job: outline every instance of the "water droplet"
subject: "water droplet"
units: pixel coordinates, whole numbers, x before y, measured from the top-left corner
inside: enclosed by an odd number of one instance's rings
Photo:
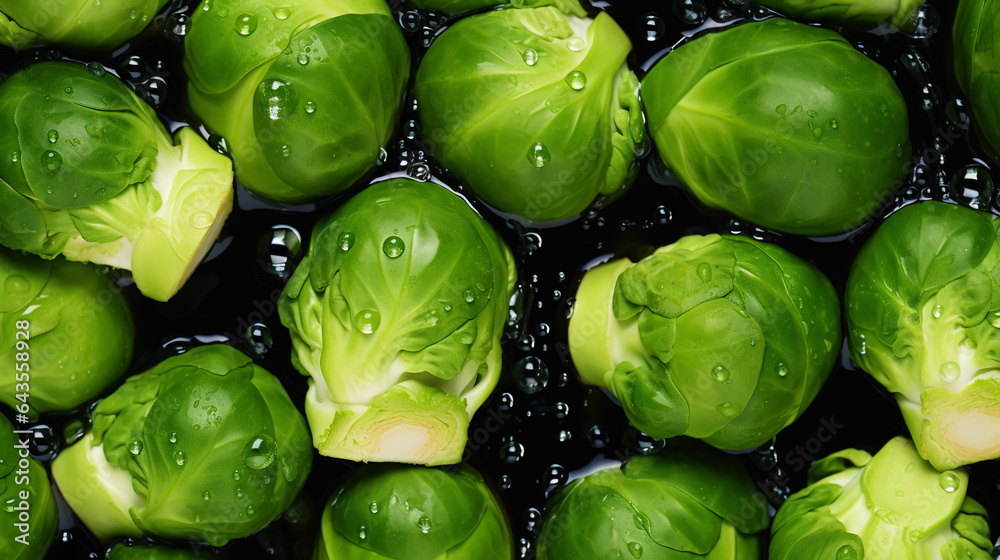
[[[939,485],[941,489],[948,493],[952,493],[959,489],[960,483],[959,477],[954,472],[944,472],[939,475]]]
[[[786,114],[787,110],[787,105],[783,104],[779,104],[775,109],[776,113],[781,114]]]
[[[631,542],[627,544],[627,548],[628,552],[632,555],[632,557],[637,559],[641,557],[643,550],[642,546],[637,542]]]
[[[290,15],[290,11],[284,8],[277,8],[274,12],[275,17],[279,20],[283,21],[287,19]]]
[[[205,501],[210,501],[211,497],[211,493],[209,491],[205,491],[202,496]]]
[[[588,433],[588,441],[592,447],[599,449],[606,447],[609,442],[608,438],[598,425],[591,427]]]
[[[257,356],[262,356],[268,352],[273,344],[273,335],[267,326],[262,323],[253,323],[247,330],[244,337],[248,349]]]
[[[189,218],[190,226],[196,229],[206,229],[212,226],[215,220],[213,215],[210,212],[200,211],[192,214]]]
[[[304,66],[309,64],[308,63],[310,62],[310,58],[308,54],[306,53],[301,53],[297,56],[297,60],[299,64]]]
[[[315,102],[313,101],[307,101],[305,104],[305,112],[308,114],[312,114],[316,112],[317,107]]]
[[[850,545],[844,545],[837,551],[836,556],[836,560],[859,560],[859,554],[857,550]]]
[[[703,23],[707,17],[708,9],[705,3],[701,0],[674,0],[673,8],[676,16],[689,25],[699,25]]]
[[[91,74],[97,77],[102,77],[106,74],[106,70],[104,66],[96,62],[92,62],[87,65],[88,69]]]
[[[369,509],[372,514],[377,514],[379,510],[379,505],[377,501],[372,501],[369,505]]]
[[[510,441],[500,447],[500,452],[499,454],[501,461],[507,464],[512,464],[518,462],[524,455],[525,450],[523,445],[514,441]]]
[[[729,380],[730,376],[730,372],[725,366],[721,365],[716,365],[711,371],[712,378],[716,381],[721,383]]]
[[[63,163],[63,159],[61,155],[54,151],[50,150],[43,153],[41,157],[41,161],[42,167],[50,172],[50,174],[54,173],[60,169]]]
[[[697,268],[697,273],[702,282],[710,282],[712,275],[712,270],[711,266],[707,263],[700,263]]]
[[[422,516],[418,521],[417,525],[422,533],[426,534],[430,531],[431,527],[431,520],[426,516]]]
[[[7,295],[12,295],[24,293],[30,288],[30,283],[24,276],[18,275],[11,275],[4,281],[4,289]]]
[[[406,173],[412,179],[423,182],[428,181],[431,177],[431,171],[429,166],[427,163],[420,161],[415,161],[407,166]]]
[[[143,442],[136,440],[130,443],[129,448],[129,452],[133,455],[138,455],[142,452],[143,448]]]
[[[297,92],[290,82],[278,79],[262,80],[255,93],[254,104],[257,111],[272,120],[278,120],[291,114],[297,106],[298,100]]]
[[[573,90],[578,91],[584,89],[587,83],[587,79],[585,74],[578,70],[574,70],[567,75],[564,80]]]
[[[513,380],[520,390],[527,394],[533,394],[538,392],[545,388],[549,380],[549,372],[547,364],[539,358],[534,356],[527,356],[515,363],[512,369]]]
[[[813,133],[814,137],[819,138],[822,136],[823,132],[821,128],[815,127],[817,128],[813,128]]]
[[[380,147],[376,162],[377,165],[382,165],[387,161],[388,155],[384,148]]]
[[[535,142],[529,149],[527,155],[527,160],[537,168],[542,168],[551,161],[551,155],[547,147],[541,142]]]
[[[553,416],[557,419],[565,419],[569,412],[569,405],[563,402],[558,402],[553,405],[552,410]]]
[[[57,131],[53,129],[52,129],[48,131],[47,136],[48,140],[50,143],[54,143],[58,141],[59,137],[59,135]]]
[[[277,458],[278,448],[273,438],[265,434],[260,434],[253,438],[244,448],[242,456],[243,463],[248,467],[252,469],[258,470],[266,468]]]
[[[662,18],[655,14],[651,14],[644,17],[644,26],[646,33],[646,38],[647,42],[654,42],[660,39],[665,33],[667,28]]]
[[[523,52],[523,59],[525,63],[529,66],[534,66],[537,62],[539,57],[537,52],[534,48],[530,48]]]
[[[397,258],[404,254],[405,249],[405,245],[402,239],[396,236],[390,236],[384,241],[382,249],[385,255],[390,258]]]
[[[350,250],[353,246],[356,239],[354,233],[350,232],[342,232],[338,238],[338,244],[341,250],[346,252]]]
[[[830,121],[830,127],[833,129],[837,129],[839,125],[836,119]]]
[[[726,402],[728,403],[723,403],[715,407],[717,411],[722,415],[727,418],[734,418],[741,412],[738,406],[730,402]]]
[[[380,326],[380,313],[376,310],[362,310],[355,315],[354,320],[354,325],[357,330],[365,334],[372,334]]]
[[[366,533],[366,527],[362,525],[359,530],[359,538],[361,541],[365,541],[367,536]]]
[[[268,273],[283,278],[290,276],[301,250],[301,236],[295,228],[283,225],[272,226],[270,231],[263,234],[258,242],[258,254],[260,266]]]
[[[177,451],[173,453],[173,458],[175,462],[178,466],[183,466],[186,462],[187,458],[185,453],[182,451]]]
[[[962,130],[968,130],[971,125],[971,115],[965,101],[958,99],[952,99],[946,104],[945,113],[948,120],[958,128]]]
[[[245,36],[249,36],[257,29],[258,23],[257,17],[254,14],[246,13],[237,17],[234,24],[234,30],[240,35]]]
[[[776,367],[776,371],[779,377],[786,377],[789,372],[788,367],[783,363],[779,362]]]
[[[985,209],[991,204],[994,194],[994,183],[988,169],[980,165],[975,164],[967,166],[954,175],[950,182],[949,194],[955,201],[975,209]]]
[[[11,153],[11,162],[16,164],[19,160],[20,156],[20,152],[16,151],[15,151]]]
[[[583,50],[586,46],[586,42],[584,38],[574,36],[567,40],[566,45],[569,50],[576,52]]]
[[[989,315],[989,320],[991,325],[995,328],[1000,328],[1000,311],[992,311]]]
[[[908,533],[907,537],[911,542],[916,543],[922,539],[922,535],[918,530],[913,530]]]
[[[255,514],[255,510],[253,506],[252,505],[248,505],[246,509],[246,511],[247,515],[251,517]]]
[[[907,36],[920,39],[929,38],[938,32],[941,25],[941,17],[938,11],[934,7],[929,4],[922,4],[914,9],[909,15],[906,20],[900,27],[900,31]]]
[[[952,382],[958,379],[961,373],[961,369],[959,364],[953,361],[948,361],[941,364],[939,371],[942,379],[948,382]]]
[[[939,304],[934,306],[932,310],[932,316],[937,319],[941,317],[942,313],[942,306]]]

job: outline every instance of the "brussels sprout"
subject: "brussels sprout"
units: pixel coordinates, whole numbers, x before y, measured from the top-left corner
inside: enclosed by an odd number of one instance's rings
[[[850,358],[894,394],[920,455],[942,470],[1000,456],[1000,286],[997,282],[1000,260],[997,232],[1000,222],[990,214],[939,202],[924,202],[902,208],[884,221],[862,248],[851,267],[845,294]]]
[[[86,52],[106,51],[116,48],[136,35],[149,24],[167,0],[117,0],[101,2],[90,0],[0,0],[0,43],[19,50],[44,45],[55,45]]]
[[[968,475],[963,471],[939,472],[921,458],[910,440],[898,437],[889,441],[874,457],[860,449],[845,449],[813,463],[809,472],[809,486],[787,499],[774,517],[769,554],[770,560],[800,560],[806,558],[823,558],[851,560],[930,558],[945,560],[990,560],[992,547],[986,509],[966,494],[968,487]]]
[[[61,61],[36,63],[0,81],[0,170],[0,244],[50,258],[60,253],[70,260],[93,262],[131,270],[139,291],[151,298],[165,302],[181,287],[214,242],[232,206],[232,163],[214,150],[188,126],[180,129],[172,139],[154,111],[113,75],[98,65],[87,66]]]
[[[0,413],[0,503],[4,503],[0,517],[0,555],[7,560],[39,560],[44,558],[54,539],[59,520],[57,504],[44,466],[29,456],[28,439],[15,434],[11,422]]]
[[[543,522],[538,547],[537,560],[629,558],[677,559],[752,560],[762,558],[762,534],[769,522],[768,502],[755,488],[749,476],[736,459],[698,445],[673,443],[657,455],[632,457],[620,468],[608,468],[574,481],[550,499]]]
[[[636,147],[645,135],[635,75],[625,65],[632,43],[606,12],[589,19],[576,0],[554,7],[511,9],[486,12],[461,19],[437,37],[419,65],[414,88],[425,135],[438,159],[462,178],[485,201],[499,210],[533,221],[552,221],[575,216],[600,196],[617,196],[630,185],[638,169],[634,164]]]
[[[460,198],[436,184],[397,179],[371,185],[314,227],[308,253],[291,278],[277,303],[281,321],[290,331],[293,346],[292,363],[311,380],[305,406],[315,445],[323,455],[362,461],[394,461],[435,465],[459,462],[465,445],[470,418],[499,382],[501,358],[500,338],[517,276],[511,253],[495,231]]]
[[[206,0],[193,12],[191,28],[185,39],[184,68],[189,78],[188,95],[192,112],[212,130],[225,137],[232,152],[239,181],[255,193],[280,202],[295,203],[343,192],[378,163],[381,148],[387,144],[398,120],[403,92],[409,76],[409,49],[384,0],[293,0],[279,3],[263,0]]]
[[[314,560],[346,559],[357,560],[440,560],[466,558],[489,560],[509,560],[512,556],[511,535],[504,512],[478,472],[462,463],[452,472],[420,466],[389,464],[363,466],[355,475],[335,491],[330,503],[323,512],[320,532],[313,556]]]
[[[104,556],[105,560],[176,560],[217,559],[225,557],[214,549],[200,545],[193,545],[177,548],[151,542],[132,542],[130,538],[128,543],[115,543]]]
[[[135,330],[131,312],[119,288],[95,267],[58,259],[49,261],[30,255],[19,254],[0,248],[0,347],[0,363],[8,374],[0,377],[0,402],[32,416],[40,412],[67,411],[95,398],[123,375],[131,363]]]
[[[608,388],[622,404],[631,424],[655,439],[687,434],[722,449],[741,450],[761,445],[799,416],[817,394],[833,367],[840,344],[839,303],[832,285],[820,271],[777,246],[738,237],[686,236],[637,263],[622,258],[587,271],[577,293],[574,313],[569,324],[569,350],[583,382]]]
[[[995,156],[1000,154],[1000,108],[996,102],[1000,97],[1000,4],[983,0],[959,0],[953,30],[954,70],[959,87],[968,98],[980,132]]]
[[[53,477],[68,505],[97,537],[105,541],[113,537],[152,535],[164,538],[198,540],[217,546],[263,529],[288,506],[303,486],[313,459],[305,422],[277,379],[237,350],[225,345],[202,346],[166,359],[149,370],[128,379],[125,384],[96,406],[92,428],[82,439],[58,453],[52,464]]]
[[[791,17],[810,20],[838,23],[856,29],[871,29],[883,24],[893,28],[905,27],[911,24],[916,11],[922,2],[917,0],[757,0],[758,4],[771,8]]]
[[[555,6],[566,13],[571,13],[579,9],[579,0],[511,0],[507,2],[500,0],[412,0],[414,5],[420,8],[451,13],[464,12],[477,9],[505,4],[509,4],[517,8],[526,7]]]
[[[905,102],[889,73],[833,31],[774,18],[706,35],[676,49],[658,62],[643,80],[642,95],[649,118],[650,132],[660,155],[685,186],[706,206],[726,211],[767,228],[803,235],[832,235],[853,229],[870,218],[906,172],[911,151]]]

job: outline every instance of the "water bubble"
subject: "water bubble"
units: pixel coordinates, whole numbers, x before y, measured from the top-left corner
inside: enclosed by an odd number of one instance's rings
[[[545,472],[542,479],[546,487],[545,491],[547,495],[555,491],[560,487],[565,484],[568,479],[568,471],[562,465],[554,464],[546,468]]]
[[[512,478],[508,475],[503,475],[499,477],[498,484],[498,488],[502,491],[507,490],[511,487],[512,483]]]
[[[634,428],[628,428],[623,435],[623,442],[628,448],[631,453],[635,455],[652,455],[664,449],[666,445],[666,439],[655,439],[644,433]]]
[[[471,303],[475,302],[476,297],[474,292],[470,289],[468,289],[463,292],[463,298],[466,303]]]
[[[939,304],[933,307],[932,312],[932,316],[936,319],[941,317],[942,313],[942,306]]]
[[[234,29],[240,36],[249,36],[257,29],[258,23],[257,17],[254,14],[246,13],[237,17],[234,23]]]
[[[639,559],[642,555],[643,549],[640,543],[636,542],[629,542],[626,547],[626,548],[633,558]]]
[[[711,371],[711,375],[714,380],[721,383],[728,381],[730,378],[730,372],[725,366],[721,365],[716,365]]]
[[[540,358],[533,356],[527,356],[518,361],[512,368],[512,373],[514,381],[520,390],[527,394],[533,394],[538,392],[545,388],[549,380],[549,373],[548,366]]]
[[[789,370],[785,363],[779,362],[776,367],[776,372],[779,377],[786,377],[789,372]]]
[[[569,412],[569,405],[563,402],[556,402],[552,407],[552,413],[555,418],[560,419],[565,419]]]
[[[369,509],[372,514],[377,514],[379,511],[379,505],[377,501],[372,501],[369,505]]]
[[[384,242],[382,248],[385,255],[390,258],[398,258],[405,252],[405,245],[402,239],[397,236],[389,236]]]
[[[175,462],[178,466],[183,466],[186,462],[187,458],[185,453],[182,451],[177,451],[173,453],[173,458]]]
[[[431,178],[431,171],[429,166],[427,163],[420,161],[414,161],[406,168],[406,174],[411,178],[418,181],[425,182]]]
[[[643,23],[643,27],[646,33],[646,40],[649,42],[654,42],[660,39],[666,33],[667,29],[666,25],[662,19],[658,15],[650,14],[645,16]]]
[[[501,445],[499,454],[501,461],[507,464],[512,464],[518,462],[524,455],[525,450],[523,445],[515,441],[511,441]]]
[[[173,444],[176,444],[178,440],[178,436],[177,432],[171,432],[168,437],[168,441]]]
[[[300,53],[297,57],[297,62],[301,65],[303,66],[308,65],[309,61],[310,63],[310,58],[308,54],[306,53]]]
[[[53,143],[57,142],[59,138],[59,133],[55,130],[53,129],[48,131],[47,136],[49,143]]]
[[[278,8],[273,12],[277,20],[283,21],[287,20],[290,15],[290,10],[283,8]]]
[[[283,225],[276,225],[262,235],[258,243],[258,253],[260,266],[268,273],[281,278],[286,278],[290,276],[301,250],[301,235],[294,227]]]
[[[535,142],[529,149],[527,155],[527,160],[537,168],[542,168],[551,161],[551,154],[546,146],[541,142]]]
[[[359,538],[361,541],[365,541],[367,536],[366,533],[366,527],[362,525],[359,530]]]
[[[940,29],[941,23],[941,17],[936,8],[929,4],[922,4],[914,9],[906,20],[900,27],[900,31],[911,38],[924,39],[932,37]]]
[[[10,158],[12,163],[17,163],[19,160],[20,156],[20,152],[18,151],[13,151]]]
[[[244,448],[242,456],[243,463],[249,468],[257,470],[263,469],[270,465],[277,458],[278,449],[274,439],[265,434],[259,434],[248,442]]]
[[[97,77],[102,77],[106,74],[106,70],[104,66],[97,62],[92,62],[87,64],[87,68],[91,74]]]
[[[572,90],[579,91],[584,89],[587,83],[587,79],[585,74],[577,69],[569,73],[563,80],[569,85]]]
[[[172,14],[167,20],[165,29],[169,29],[169,32],[178,37],[185,37],[190,27],[191,19],[187,14]]]
[[[586,42],[584,38],[574,36],[569,39],[566,44],[567,48],[572,51],[577,52],[583,50],[586,46]]]
[[[974,164],[965,167],[953,176],[950,182],[949,194],[955,201],[975,209],[981,209],[989,206],[994,196],[994,184],[989,170],[982,165]]]
[[[294,87],[289,81],[278,79],[263,80],[259,85],[254,96],[254,106],[258,112],[272,120],[278,120],[291,114],[297,106],[298,96]]]
[[[255,323],[247,329],[244,337],[248,348],[251,352],[258,356],[262,356],[268,352],[273,344],[273,335],[267,326],[262,323]]]
[[[971,117],[969,109],[963,99],[951,99],[946,105],[945,110],[945,114],[949,121],[961,130],[968,130],[971,125]]]
[[[959,489],[960,483],[959,477],[954,472],[944,472],[939,475],[938,483],[941,489],[948,493],[952,493]]]
[[[609,442],[607,435],[603,432],[599,426],[596,425],[591,427],[588,433],[588,441],[592,447],[599,449],[606,447]]]
[[[707,17],[708,9],[705,3],[701,0],[674,0],[673,7],[675,15],[688,25],[699,25],[703,23]]]
[[[252,505],[248,505],[246,509],[246,511],[247,515],[251,517],[255,514],[255,510],[253,506]]]
[[[537,52],[534,48],[530,48],[523,52],[523,59],[525,63],[529,66],[534,66],[537,62],[539,57]]]
[[[558,433],[558,441],[563,442],[570,441],[572,438],[572,432],[569,430],[561,429]]]
[[[849,545],[844,545],[837,551],[836,556],[836,560],[859,560],[859,553],[853,546]]]
[[[317,104],[313,101],[307,101],[304,106],[305,111],[307,114],[311,114],[315,113],[317,109]]]
[[[51,173],[50,174],[54,173],[60,169],[63,163],[63,158],[59,153],[51,150],[44,152],[40,158],[42,167]]]
[[[943,381],[952,382],[958,379],[961,373],[961,369],[959,364],[953,361],[947,361],[942,364],[939,369],[939,372]]]
[[[207,229],[214,224],[215,218],[211,213],[204,211],[199,211],[190,215],[189,220],[190,226],[196,229]]]
[[[380,313],[376,310],[362,310],[355,315],[353,323],[357,330],[365,334],[372,334],[380,325]]]
[[[143,442],[136,440],[130,443],[129,448],[129,452],[133,455],[138,455],[142,452],[143,448]]]
[[[432,525],[430,520],[427,516],[423,516],[418,520],[417,525],[421,532],[425,534],[429,533]]]
[[[205,501],[210,501],[211,499],[211,494],[209,491],[205,491],[202,496]]]

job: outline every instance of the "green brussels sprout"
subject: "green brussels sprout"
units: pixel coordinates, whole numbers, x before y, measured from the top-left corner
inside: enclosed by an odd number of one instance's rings
[[[505,4],[509,4],[517,8],[526,7],[555,6],[566,13],[571,13],[579,9],[579,0],[511,0],[507,3],[503,0],[412,0],[417,7],[430,10],[442,11],[448,13],[456,13]]]
[[[894,395],[920,455],[940,470],[1000,457],[1000,302],[1000,286],[997,282],[1000,260],[997,232],[1000,220],[987,213],[940,202],[924,202],[902,208],[884,221],[861,249],[851,267],[845,294],[846,315],[850,357]]]
[[[997,101],[1000,97],[1000,32],[1000,5],[984,0],[959,0],[953,30],[954,70],[960,89],[968,99],[979,130],[994,156],[1000,154],[1000,106]]]
[[[736,458],[696,445],[673,443],[656,455],[632,457],[620,468],[608,468],[573,481],[548,501],[538,544],[537,560],[596,559],[620,558],[746,560],[762,559],[762,534],[770,520],[767,502]]]
[[[43,559],[54,540],[59,520],[57,504],[44,466],[29,456],[28,438],[21,439],[8,419],[0,413],[0,503],[4,504],[0,513],[0,555],[7,560],[39,560]]]
[[[261,530],[286,509],[303,486],[311,466],[312,454],[306,423],[277,379],[236,349],[221,345],[208,345],[166,359],[145,372],[131,377],[117,390],[98,404],[92,415],[92,428],[83,438],[57,454],[52,464],[53,477],[66,501],[87,528],[102,540],[125,536],[151,535],[170,539],[203,541],[218,546]]]
[[[857,560],[894,559],[990,560],[992,547],[986,509],[967,495],[968,477],[967,472],[955,470],[939,472],[919,456],[912,442],[901,436],[889,441],[874,457],[860,449],[845,449],[813,463],[809,471],[809,485],[786,500],[774,518],[768,558],[772,560],[831,559]]]
[[[324,510],[313,560],[440,560],[470,558],[486,560],[509,560],[513,554],[511,534],[504,511],[477,471],[462,463],[453,471],[411,465],[374,464],[361,467],[357,473],[335,491],[329,505]]]
[[[104,556],[105,560],[174,560],[219,559],[225,557],[215,549],[200,545],[191,545],[184,547],[173,547],[152,542],[132,542],[130,538],[128,542],[124,543],[120,542],[113,545]]]
[[[283,291],[277,305],[281,321],[290,331],[293,349],[292,362],[301,373],[311,376],[305,407],[315,445],[323,455],[359,461],[393,461],[434,465],[460,462],[471,418],[499,381],[501,360],[500,340],[516,282],[516,271],[511,253],[495,231],[463,199],[436,184],[395,178],[370,186],[314,227],[308,252]]]
[[[0,0],[0,44],[20,50],[45,45],[54,45],[85,52],[109,51],[121,45],[136,35],[146,27],[168,0],[117,0],[101,2],[90,0]]]
[[[700,439],[720,449],[739,450],[758,447],[796,419],[811,402],[826,380],[836,360],[840,344],[839,302],[831,282],[818,270],[779,247],[741,237],[687,236],[634,264],[627,259],[613,261],[587,271],[577,293],[575,308],[569,324],[569,351],[583,382],[607,388],[621,403],[632,426],[657,439],[685,435]]]
[[[192,111],[210,129],[226,138],[235,162],[237,179],[255,193],[278,202],[297,203],[343,192],[378,163],[381,148],[390,140],[398,119],[403,92],[409,78],[410,58],[408,47],[384,0],[294,0],[282,2],[263,0],[204,0],[192,15],[191,28],[185,39],[184,68],[189,79],[188,96]]]
[[[791,17],[803,19],[836,23],[855,29],[871,29],[883,24],[887,25],[891,28],[899,28],[909,26],[922,0],[757,0],[758,4],[771,8]]]
[[[636,176],[635,150],[645,137],[636,77],[625,64],[632,46],[627,36],[606,12],[589,19],[576,0],[560,2],[559,7],[513,8],[476,14],[457,21],[436,38],[418,68],[414,89],[425,136],[439,162],[459,175],[484,201],[501,211],[539,222],[570,218],[588,207],[598,196],[619,196]]]
[[[0,363],[8,374],[0,377],[0,401],[23,414],[32,416],[49,411],[68,411],[94,399],[123,375],[131,363],[135,330],[131,311],[119,288],[95,267],[58,259],[50,261],[0,248]]]
[[[832,235],[850,230],[870,219],[907,171],[911,150],[905,101],[889,73],[833,31],[774,18],[712,33],[682,45],[658,62],[643,80],[642,95],[649,119],[650,133],[661,157],[690,192],[707,207],[723,210],[767,228],[802,235]]]
[[[166,301],[182,286],[212,245],[232,207],[233,185],[232,162],[214,150],[190,127],[181,128],[172,138],[154,112],[125,85],[99,65],[85,66],[61,60],[36,63],[0,81],[0,170],[0,244],[50,258],[62,253],[68,260],[92,262],[131,270],[138,289],[153,300]]]

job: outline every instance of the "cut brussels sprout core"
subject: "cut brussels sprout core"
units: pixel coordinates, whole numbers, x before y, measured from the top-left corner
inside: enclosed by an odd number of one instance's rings
[[[723,449],[738,450],[759,446],[797,418],[816,395],[834,365],[840,336],[838,299],[831,284],[821,272],[778,247],[749,239],[713,235],[685,237],[635,264],[623,259],[598,266],[586,273],[578,291],[575,310],[569,325],[569,346],[574,364],[584,382],[608,388],[623,405],[631,424],[656,439],[687,434]]]
[[[139,291],[153,299],[165,302],[180,289],[212,245],[232,207],[232,163],[213,149],[189,127],[182,128],[171,137],[153,110],[112,74],[91,72],[86,66],[60,61],[35,63],[0,82],[0,128],[0,150],[13,156],[0,159],[0,202],[6,210],[0,217],[0,244],[50,258],[60,253],[70,260],[87,261],[131,270]]]
[[[638,80],[625,64],[632,44],[617,23],[604,11],[590,20],[576,0],[556,2],[558,6],[511,8],[481,13],[461,19],[437,37],[420,64],[414,86],[424,130],[436,156],[472,188],[478,196],[497,209],[531,221],[542,222],[571,218],[589,206],[597,197],[616,198],[629,187],[637,174],[636,153],[646,139],[638,96]],[[526,2],[514,4],[538,5],[543,2]]]
[[[866,452],[854,449],[840,451],[814,463],[810,469],[808,486],[784,502],[774,519],[768,558],[775,560],[788,560],[806,558],[928,558],[990,560],[992,547],[985,509],[967,494],[969,476],[963,471],[951,470],[940,472],[921,458],[912,442],[900,436],[891,440],[873,457]]]
[[[53,476],[67,503],[91,532],[104,541],[117,537],[146,535],[172,539],[200,541],[219,546],[262,529],[287,508],[302,487],[311,467],[312,453],[305,422],[276,378],[238,351],[227,346],[215,345],[195,348],[166,360],[131,379],[95,407],[91,432],[58,454],[52,464]]]
[[[947,469],[1000,456],[1000,363],[996,354],[997,321],[993,309],[1000,290],[995,277],[1000,257],[1000,245],[996,240],[999,221],[990,214],[939,202],[924,202],[902,208],[883,222],[862,248],[851,267],[845,298],[851,358],[895,395],[919,453],[938,469]]]
[[[435,183],[396,179],[373,184],[314,226],[309,252],[287,284],[278,303],[279,315],[292,336],[294,366],[311,378],[305,406],[315,445],[323,455],[363,461],[394,461],[435,465],[460,462],[466,441],[469,420],[497,384],[500,374],[500,340],[516,278],[512,254],[494,230],[464,200]]]
[[[908,170],[911,152],[906,104],[890,73],[857,51],[847,40],[831,30],[799,24],[780,18],[740,25],[700,37],[677,48],[655,64],[642,82],[642,96],[649,119],[649,128],[660,156],[689,191],[707,207],[723,210],[767,228],[804,235],[833,235],[854,229],[872,217]]]

